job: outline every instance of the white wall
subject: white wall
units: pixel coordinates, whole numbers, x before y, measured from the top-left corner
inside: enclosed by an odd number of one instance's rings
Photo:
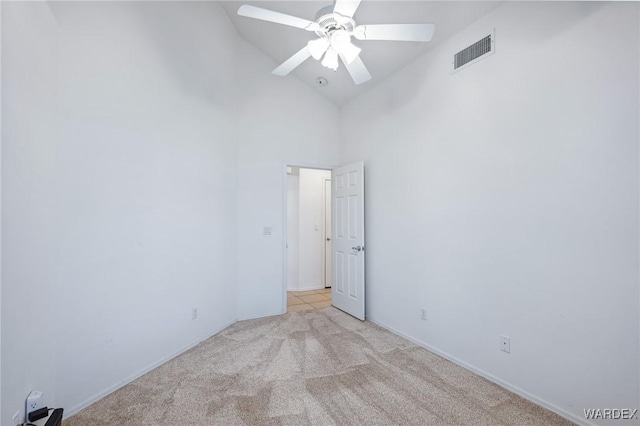
[[[300,172],[300,189],[299,198],[300,206],[299,229],[299,289],[308,290],[324,288],[324,196],[324,179],[331,179],[331,171],[326,170],[306,169],[302,168]]]
[[[364,160],[367,174],[366,224],[367,234],[367,317],[428,345],[582,422],[584,408],[637,407],[639,378],[638,150],[639,82],[638,3],[515,2],[506,4],[343,108],[341,139],[346,143],[344,162]],[[497,53],[454,75],[450,70],[452,54],[494,29]],[[499,335],[511,336],[511,355],[499,351]],[[420,307],[428,310],[428,322],[420,321]]]
[[[1,303],[2,282],[2,229],[1,222],[2,200],[2,183],[1,174],[2,154],[2,105],[1,101],[2,97],[2,53],[1,55],[2,47],[2,2],[0,2],[0,300]],[[2,360],[1,332],[2,328],[1,324],[2,312],[2,308],[0,303],[0,421],[2,421],[2,378],[1,372]]]
[[[239,84],[238,137],[239,160],[238,191],[238,320],[283,313],[286,309],[283,285],[283,227],[285,211],[286,165],[333,167],[338,163],[340,149],[339,134],[339,109],[300,81],[292,78],[282,78],[271,75],[271,71],[278,65],[260,53],[247,43],[241,42],[239,46],[238,71]],[[272,236],[263,236],[263,227],[272,227]]]
[[[2,331],[2,425],[10,425],[13,414],[17,411],[23,411],[26,396],[32,388],[45,391],[45,403],[55,402],[55,327],[52,318],[56,315],[54,273],[56,266],[56,224],[57,188],[51,177],[57,169],[57,52],[58,48],[57,25],[46,3],[32,2],[22,4],[5,2],[2,6],[2,148]]]
[[[237,163],[234,94],[236,32],[217,3],[74,2],[53,4],[59,29],[44,3],[8,3],[3,5],[3,104],[2,189],[3,269],[2,304],[3,424],[9,424],[14,410],[23,409],[25,396],[33,387],[44,391],[46,404],[64,407],[68,415],[86,403],[235,320]],[[198,307],[198,320],[191,320],[191,309]]]

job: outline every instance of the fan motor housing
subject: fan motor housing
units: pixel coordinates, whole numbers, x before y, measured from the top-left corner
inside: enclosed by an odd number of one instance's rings
[[[352,32],[356,26],[354,20],[352,19],[333,12],[334,6],[331,5],[319,10],[316,15],[316,22],[320,26],[320,30],[315,31],[318,36],[325,37],[330,36],[335,30],[344,30],[348,32]]]

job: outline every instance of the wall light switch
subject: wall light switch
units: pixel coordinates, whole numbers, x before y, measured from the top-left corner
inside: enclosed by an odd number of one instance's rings
[[[272,228],[270,227],[264,227],[263,230],[263,235],[272,235]]]

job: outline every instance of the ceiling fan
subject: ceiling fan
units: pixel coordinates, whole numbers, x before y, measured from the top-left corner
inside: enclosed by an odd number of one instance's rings
[[[339,66],[339,57],[356,85],[361,84],[371,79],[371,75],[359,56],[361,49],[351,42],[352,36],[359,40],[381,40],[426,42],[431,40],[435,27],[433,23],[357,25],[353,18],[354,14],[361,0],[335,0],[335,4],[321,9],[316,15],[316,20],[312,21],[273,11],[249,5],[242,5],[238,10],[238,15],[300,28],[317,34],[319,38],[310,41],[300,50],[274,70],[273,74],[284,77],[310,57],[320,61],[322,65],[335,71]]]

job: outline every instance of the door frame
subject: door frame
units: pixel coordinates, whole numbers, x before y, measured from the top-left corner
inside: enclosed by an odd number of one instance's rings
[[[326,286],[327,282],[327,247],[326,249],[327,241],[327,213],[327,181],[332,185],[332,178],[323,178],[323,206],[324,210],[323,219],[323,241],[324,245],[323,256],[323,263],[322,280],[325,288],[332,288]],[[330,210],[333,215],[332,208],[331,210]]]
[[[288,267],[287,244],[287,238],[288,216],[287,211],[288,201],[287,196],[288,192],[287,183],[287,169],[291,167],[310,169],[332,171],[338,165],[332,165],[312,163],[307,163],[295,161],[284,161],[282,167],[282,184],[281,186],[283,195],[282,200],[282,212],[283,216],[282,225],[282,293],[282,308],[281,313],[283,314],[287,313],[287,277]]]

